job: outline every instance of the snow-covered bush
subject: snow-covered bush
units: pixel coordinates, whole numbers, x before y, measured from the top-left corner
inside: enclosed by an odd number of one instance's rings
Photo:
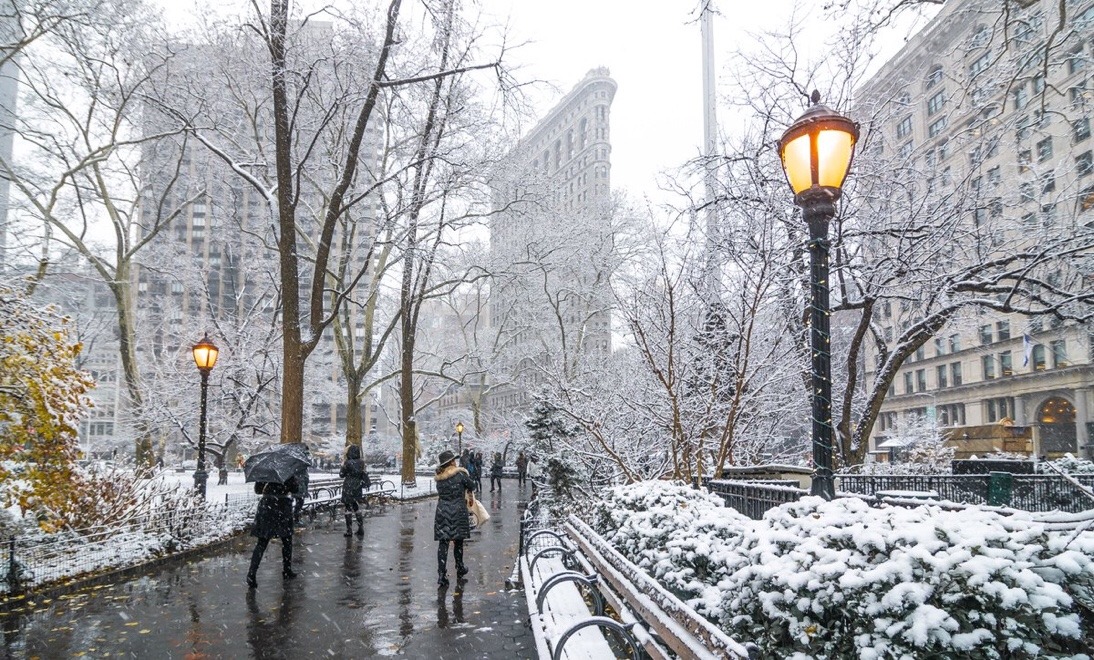
[[[1094,474],[1094,462],[1086,459],[1078,458],[1069,453],[1058,459],[1051,461],[1037,463],[1036,469],[1038,473],[1047,474],[1058,474],[1057,470],[1051,469],[1054,467],[1063,472],[1069,474]],[[1051,466],[1044,464],[1049,462]]]
[[[1094,575],[1094,535],[1086,535],[1076,549],[1064,550],[1061,535],[1051,536],[1036,524],[977,509],[950,513],[931,506],[874,508],[854,497],[827,502],[815,497],[770,511],[762,522],[746,532],[739,546],[732,577],[723,583],[723,625],[729,632],[782,656],[799,653],[811,656],[877,658],[930,656],[981,658],[1028,657],[1067,649],[1078,651],[1083,632],[1071,597],[1063,587],[1069,579]]]
[[[725,554],[731,550],[734,539],[750,521],[733,510],[725,507],[720,497],[691,488],[679,482],[658,481],[611,488],[595,508],[593,526],[629,559],[647,571],[667,588],[704,615],[716,618],[721,599],[716,587],[729,565]]]
[[[771,510],[762,521],[752,521],[721,505],[717,497],[668,482],[647,482],[611,489],[595,509],[591,523],[618,550],[740,641],[756,642],[765,657],[962,658],[1082,657],[1094,635],[1094,532],[1050,532],[1025,512],[1007,516],[975,508],[949,512],[933,506],[875,508],[854,497],[828,502],[814,496]]]

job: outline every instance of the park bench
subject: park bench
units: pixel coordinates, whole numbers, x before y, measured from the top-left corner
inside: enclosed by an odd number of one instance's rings
[[[328,513],[333,521],[340,512],[342,484],[343,480],[339,478],[329,478],[310,481],[308,489],[308,495],[304,502],[304,509],[312,520],[321,513]],[[396,492],[396,488],[393,482],[389,480],[384,480],[377,482],[373,482],[370,488],[363,491],[363,500],[367,506],[384,503],[390,500]]]
[[[621,555],[583,521],[571,515],[560,531],[541,529],[530,533],[522,541],[520,576],[527,599],[531,623],[539,657],[560,660],[649,657],[659,660],[682,657],[704,660],[748,657],[749,649],[734,641]]]

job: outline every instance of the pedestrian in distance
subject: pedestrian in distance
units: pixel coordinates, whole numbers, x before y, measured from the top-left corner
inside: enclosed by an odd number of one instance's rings
[[[467,470],[455,464],[456,454],[445,449],[439,456],[435,476],[438,498],[435,512],[434,537],[438,544],[438,585],[445,588],[448,584],[447,569],[448,547],[452,543],[457,578],[461,578],[469,572],[464,562],[463,547],[464,540],[470,538],[470,525],[468,509],[474,504],[474,483]]]
[[[495,484],[496,482],[497,491],[501,493],[501,481],[503,470],[503,460],[501,452],[495,452],[490,471],[490,481],[491,485],[490,492],[495,492]]]
[[[523,451],[520,451],[516,460],[516,466],[518,474],[518,485],[523,486],[525,485],[527,474],[528,460]]]
[[[461,465],[468,473],[473,483],[476,483],[476,474],[477,467],[475,459],[475,455],[473,451],[468,451],[465,459],[461,459]]]
[[[252,555],[246,581],[249,589],[257,588],[257,571],[271,538],[280,538],[282,545],[282,574],[285,579],[296,578],[296,573],[291,569],[293,524],[291,495],[299,490],[295,477],[290,477],[284,484],[273,482],[256,482],[254,487],[256,494],[261,494],[251,534],[258,539]]]
[[[301,515],[304,502],[308,495],[308,490],[310,482],[310,477],[307,465],[300,467],[294,475],[298,485],[298,492],[293,495],[294,503],[293,517],[295,525],[300,523]],[[310,456],[310,450],[307,444],[301,443],[301,446],[305,454]]]
[[[481,494],[482,490],[482,479],[484,472],[484,461],[482,452],[480,451],[475,453],[473,461],[474,461],[475,469],[474,476],[476,487],[476,491]]]
[[[355,516],[357,523],[356,535],[361,538],[364,534],[363,529],[363,515],[359,509],[359,502],[363,496],[363,489],[369,488],[369,480],[364,462],[361,458],[361,448],[356,445],[350,445],[346,451],[346,458],[340,470],[339,475],[343,480],[341,500],[345,507],[345,518],[346,530],[343,536],[348,537],[353,534],[352,522]]]
[[[472,464],[473,455],[469,448],[464,448],[459,458],[459,466],[470,472],[472,467],[471,462]]]

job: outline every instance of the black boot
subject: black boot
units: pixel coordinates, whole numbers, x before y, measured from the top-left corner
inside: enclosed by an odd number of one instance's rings
[[[259,539],[253,551],[246,579],[247,584],[249,589],[253,589],[257,587],[257,571],[268,543],[268,539]]]
[[[293,570],[291,565],[293,552],[292,541],[292,537],[282,537],[282,557],[283,569],[282,573],[284,578],[289,579],[297,577],[297,574]]]
[[[345,516],[346,530],[344,534],[345,537],[349,537],[353,535],[352,524],[353,518],[351,514],[347,513]]]
[[[467,574],[469,570],[465,565],[463,561],[463,540],[457,540],[453,542],[454,547],[453,552],[457,569],[457,577],[460,578]]]
[[[438,585],[443,587],[449,584],[447,577],[447,568],[448,541],[438,541]]]
[[[364,536],[363,525],[363,513],[356,513],[357,529],[356,534],[359,538]]]

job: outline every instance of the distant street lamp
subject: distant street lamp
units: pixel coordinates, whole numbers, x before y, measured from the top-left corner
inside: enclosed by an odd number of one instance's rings
[[[206,332],[204,338],[192,347],[192,352],[195,363],[201,374],[201,391],[198,454],[197,465],[194,475],[195,490],[200,498],[204,499],[206,495],[206,486],[208,474],[205,468],[206,429],[207,409],[207,389],[208,375],[215,365],[220,351],[210,340]]]
[[[458,421],[455,427],[458,437],[458,449],[457,454],[462,454],[462,434],[464,430],[464,426],[461,421]]]
[[[856,123],[820,103],[820,94],[815,90],[811,96],[812,106],[787,129],[779,141],[779,152],[785,173],[810,232],[811,340],[812,434],[814,469],[811,493],[831,501],[835,495],[832,465],[833,437],[831,398],[829,267],[828,221],[834,216],[844,180],[849,170],[859,133]]]

